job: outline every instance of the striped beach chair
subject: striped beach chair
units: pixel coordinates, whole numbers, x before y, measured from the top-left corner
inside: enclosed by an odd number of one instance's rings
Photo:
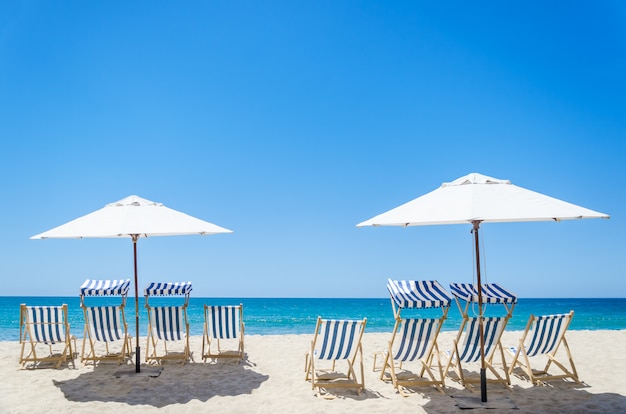
[[[318,317],[314,337],[312,341],[310,350],[306,353],[305,362],[305,380],[310,381],[313,390],[317,389],[317,396],[322,395],[322,390],[327,390],[331,388],[354,388],[359,396],[364,387],[364,378],[362,348],[361,341],[367,320],[331,320]],[[336,370],[339,361],[346,362],[346,369],[341,372]]]
[[[24,367],[29,363],[33,363],[28,367],[34,368],[49,364],[53,364],[56,369],[63,363],[73,359],[74,355],[73,350],[76,346],[76,339],[70,335],[70,327],[67,317],[68,308],[66,304],[59,306],[29,306],[20,304],[20,336],[21,350],[19,363]],[[71,347],[74,340],[74,348]]]
[[[445,369],[446,376],[452,366],[463,386],[471,390],[474,384],[480,384],[480,378],[467,375],[464,371],[463,364],[479,363],[481,358],[480,343],[480,330],[481,326],[479,317],[469,317],[463,322],[465,329],[461,340],[458,336],[454,341],[454,346],[452,350],[447,352],[448,362]],[[482,327],[484,332],[484,342],[485,368],[493,374],[493,378],[487,378],[487,382],[492,382],[501,383],[508,387],[510,380],[502,346],[500,340],[508,319],[507,317],[483,317]],[[499,353],[504,375],[503,377],[494,366],[494,356]]]
[[[189,348],[189,325],[186,312],[192,287],[191,282],[152,282],[145,289],[145,306],[148,311],[149,322],[147,338],[146,357],[146,362],[155,362],[160,363],[166,360],[177,360],[183,363],[193,359]],[[184,296],[184,304],[180,306],[151,306],[148,298],[156,296]]]
[[[388,348],[384,351],[374,354],[374,371],[381,369],[380,380],[391,381],[394,387],[402,396],[408,396],[407,388],[422,386],[434,386],[443,393],[444,378],[437,339],[442,326],[446,318],[453,297],[436,281],[417,281],[395,280],[388,279],[387,288],[390,293],[395,322],[391,339],[388,343]],[[404,309],[417,309],[422,310],[440,308],[441,312],[440,316],[435,318],[431,317],[403,318],[400,313]],[[376,366],[379,357],[382,361],[382,366]]]
[[[511,375],[516,367],[521,368],[528,376],[533,383],[539,383],[552,380],[569,378],[578,383],[580,382],[565,335],[575,312],[571,311],[566,314],[561,314],[538,316],[531,315],[517,347],[508,348],[513,357],[509,371]],[[542,370],[532,370],[531,365],[531,358],[536,359],[541,356],[547,358],[546,364]],[[569,369],[564,363],[557,360],[556,353],[560,348],[565,350],[569,363]],[[557,374],[549,373],[549,368],[553,365],[562,370]]]
[[[244,336],[243,305],[233,306],[211,306],[204,304],[204,326],[202,352],[202,356],[204,363],[207,359],[226,358],[234,358],[243,359],[244,355]]]
[[[479,316],[469,314],[470,310],[477,306],[478,298],[478,291],[476,285],[463,283],[452,283],[450,288],[463,318],[457,335],[453,342],[453,349],[445,353],[447,360],[445,375],[453,368],[462,384],[471,391],[474,384],[480,383],[480,378],[465,371],[464,365],[480,362],[481,358],[481,326],[483,332],[485,368],[493,375],[487,378],[487,382],[501,383],[509,389],[510,381],[509,372],[504,355],[504,349],[501,342],[502,335],[518,300],[516,295],[497,284],[483,284],[481,289],[483,308],[478,310]],[[503,311],[497,316],[484,317],[487,307],[492,311],[499,308],[491,305],[502,305]],[[498,370],[494,361],[496,357],[500,358],[498,363],[502,368],[503,376]]]
[[[95,364],[101,361],[115,361],[119,364],[129,361],[131,357],[131,338],[129,334],[124,312],[130,284],[130,280],[92,280],[88,279],[80,286],[80,298],[85,320],[81,357],[81,362],[86,363],[91,361]],[[112,305],[90,306],[87,303],[88,297],[121,297],[121,305]],[[104,352],[98,352],[98,343],[104,344]]]

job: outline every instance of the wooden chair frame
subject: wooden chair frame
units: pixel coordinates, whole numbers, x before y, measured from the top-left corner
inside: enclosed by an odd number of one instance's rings
[[[399,393],[404,396],[408,396],[407,388],[412,388],[420,386],[435,386],[440,392],[444,393],[445,380],[437,339],[443,324],[447,317],[452,297],[436,280],[396,280],[388,279],[387,286],[390,296],[395,322],[391,339],[388,343],[386,350],[374,354],[373,371],[381,369],[380,380],[390,381]],[[420,314],[416,317],[403,318],[400,313],[405,312],[416,311]],[[425,313],[435,311],[437,308],[441,310],[440,317],[424,317]],[[377,367],[377,362],[379,357],[383,364]],[[435,369],[435,362],[438,373],[438,377]]]
[[[231,306],[212,306],[204,304],[204,326],[202,350],[202,358],[205,363],[207,359],[228,358],[236,358],[240,360],[244,358],[244,332],[245,326],[243,320],[243,305]]]
[[[409,387],[434,386],[442,393],[444,393],[445,380],[437,339],[442,326],[446,318],[448,308],[445,308],[444,313],[440,318],[397,318],[394,327],[391,339],[388,343],[388,349],[381,353],[374,354],[373,371],[381,369],[380,380],[391,381],[394,387],[401,395],[406,396],[411,395],[404,390]],[[378,357],[382,357],[382,366],[377,366]],[[435,359],[438,372],[438,379],[434,370]],[[413,363],[418,363],[416,368]]]
[[[94,365],[102,361],[114,361],[120,364],[130,361],[132,345],[125,316],[125,307],[130,283],[130,279],[122,280],[95,280],[87,279],[80,288],[80,305],[83,311],[85,321],[81,355],[81,361],[85,364],[91,361]],[[120,297],[121,301],[120,305],[89,306],[87,297],[100,299],[114,297]],[[97,343],[104,343],[104,353],[98,353],[96,347]]]
[[[496,283],[485,283],[480,286],[482,297],[482,308],[478,309],[478,316],[469,316],[471,306],[477,306],[478,298],[478,288],[475,284],[467,283],[451,283],[450,287],[460,312],[463,319],[457,335],[454,341],[454,349],[446,355],[448,359],[445,371],[446,376],[451,366],[453,366],[462,384],[471,391],[474,383],[480,383],[480,379],[464,375],[462,364],[468,361],[463,355],[466,350],[461,351],[460,346],[473,345],[467,342],[467,335],[473,336],[473,340],[479,341],[479,333],[477,329],[480,325],[479,317],[483,316],[482,325],[498,322],[499,331],[495,332],[497,337],[485,337],[485,363],[485,367],[495,378],[488,378],[486,382],[493,382],[500,383],[510,389],[510,379],[501,341],[502,335],[517,303],[517,296]],[[493,308],[493,305],[502,305],[504,309],[504,316],[490,317],[485,317],[487,307]],[[494,358],[498,352],[504,373],[504,377],[497,371],[494,365]],[[464,332],[468,323],[470,332]]]
[[[570,378],[577,383],[582,383],[579,379],[568,343],[565,335],[575,312],[571,311],[567,314],[537,316],[531,315],[517,347],[508,349],[514,355],[509,370],[511,375],[516,367],[521,368],[533,383],[538,384],[547,381]],[[542,370],[533,370],[531,366],[531,358],[542,355],[548,358],[546,364]],[[559,349],[564,349],[569,362],[569,368],[555,357]],[[547,326],[548,332],[538,332],[540,320],[551,325]],[[553,364],[562,371],[558,374],[552,374],[548,371]],[[532,332],[529,347],[525,346],[527,336]],[[533,352],[535,345],[542,347]],[[549,335],[546,343],[546,338],[541,338],[545,334]],[[554,330],[558,331],[553,334]]]
[[[478,362],[480,357],[478,344],[479,340],[478,331],[480,325],[478,317],[464,317],[462,324],[456,337],[453,342],[453,348],[450,354],[447,355],[448,359],[444,373],[447,376],[451,366],[457,375],[463,386],[473,392],[473,384],[480,384],[480,378],[475,376],[469,376],[464,373],[463,363]],[[501,317],[483,317],[483,324],[485,331],[485,368],[492,373],[495,378],[487,378],[487,383],[502,383],[508,390],[511,383],[502,345],[501,338],[510,317],[509,315]],[[494,357],[499,352],[500,360],[504,373],[504,377],[498,372],[494,365]]]
[[[189,338],[189,324],[187,316],[187,309],[189,302],[189,294],[191,290],[191,282],[179,283],[166,282],[168,283],[152,283],[145,290],[145,306],[148,311],[148,329],[145,361],[160,363],[167,361],[178,361],[183,364],[188,361],[193,361],[193,357],[190,351]],[[151,306],[148,299],[152,296],[169,296],[180,295],[184,296],[184,304],[179,306]],[[164,330],[162,324],[166,325]]]
[[[132,348],[131,343],[132,339],[128,332],[128,326],[126,322],[124,310],[124,305],[112,306],[88,306],[81,304],[85,319],[84,335],[82,345],[81,362],[86,363],[90,361],[95,364],[101,361],[115,361],[119,364],[130,361]],[[108,329],[101,326],[94,314],[101,314],[109,314],[115,320],[115,327],[107,334]],[[96,353],[96,343],[103,342],[105,347],[105,352],[101,354]]]
[[[359,396],[365,385],[363,363],[363,354],[361,342],[367,319],[359,320],[329,320],[318,317],[315,332],[310,349],[305,356],[305,381],[311,381],[312,390],[317,389],[317,395],[322,396],[322,390],[333,388],[354,388]],[[341,341],[348,338],[348,349],[341,352],[339,356],[334,352],[336,341]],[[347,372],[338,372],[336,369],[338,361],[345,361],[347,365]],[[354,329],[351,336],[347,331],[348,325],[352,325]],[[343,335],[334,335],[338,330],[342,330]],[[328,348],[324,347],[324,343],[330,340]],[[326,366],[322,367],[322,361],[326,361]],[[319,344],[323,349],[316,349]]]
[[[52,364],[58,369],[62,363],[73,360],[76,347],[76,338],[70,335],[70,326],[68,320],[68,307],[66,303],[60,306],[29,306],[20,304],[20,335],[21,351],[19,361],[23,369],[29,363],[33,363],[32,368],[39,367],[43,364]],[[48,348],[44,352],[41,348]],[[71,347],[74,340],[74,348]]]
[[[146,354],[145,360],[148,362],[153,361],[159,363],[166,361],[179,361],[183,364],[191,359],[189,340],[189,325],[186,312],[187,305],[181,306],[166,306],[148,307],[149,322],[147,339]],[[173,314],[181,322],[179,327],[171,331],[161,329],[159,325],[163,314]],[[171,328],[170,324],[167,328]],[[169,335],[173,334],[173,338]],[[161,348],[161,353],[158,349]]]

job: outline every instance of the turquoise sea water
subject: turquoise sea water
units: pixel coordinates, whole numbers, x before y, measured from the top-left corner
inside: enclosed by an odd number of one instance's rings
[[[191,298],[188,310],[191,335],[201,335],[203,327],[203,304],[221,305],[242,303],[244,307],[244,321],[246,325],[246,334],[309,334],[313,332],[317,316],[328,318],[357,319],[367,317],[366,332],[391,332],[393,325],[393,314],[389,298],[373,299],[329,299],[313,298],[307,299],[281,298]],[[613,330],[626,329],[626,298],[612,299],[519,299],[506,330],[523,330],[530,314],[542,314],[565,313],[573,309],[575,313],[570,329],[577,330],[595,330],[604,329]],[[23,303],[30,305],[55,305],[68,304],[68,309],[71,333],[79,338],[83,336],[84,318],[78,297],[0,297],[0,341],[19,340],[19,305]],[[457,331],[461,321],[459,309],[453,301],[443,327],[444,331]],[[130,297],[126,306],[126,319],[133,336],[135,331],[135,299]],[[145,336],[147,328],[147,316],[143,297],[139,299],[140,319],[140,335]],[[90,298],[89,305],[120,304],[120,298]],[[150,298],[150,304],[182,304],[182,298]],[[489,305],[487,315],[501,314],[503,307],[499,305]],[[440,315],[440,309],[421,311],[420,316]],[[410,312],[404,310],[402,316],[410,316]]]

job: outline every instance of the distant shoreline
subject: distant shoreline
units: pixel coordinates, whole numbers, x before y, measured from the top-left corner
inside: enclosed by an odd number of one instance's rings
[[[349,299],[325,298],[201,298],[191,297],[187,311],[191,336],[202,335],[204,319],[204,304],[244,304],[243,319],[246,325],[246,333],[264,335],[305,334],[313,332],[317,316],[341,319],[357,319],[368,318],[366,332],[391,332],[394,324],[390,298]],[[626,329],[626,299],[525,299],[521,298],[518,302],[505,330],[516,331],[524,329],[530,314],[542,315],[568,312],[573,309],[575,313],[569,329],[573,331],[584,330],[617,330]],[[68,303],[68,318],[73,336],[82,337],[84,328],[84,316],[78,296],[64,297],[6,297],[0,297],[0,341],[19,340],[19,304],[54,306]],[[461,317],[456,303],[452,303],[442,328],[444,332],[459,330]],[[135,334],[135,307],[134,298],[127,298],[125,316],[131,335]],[[146,334],[148,320],[143,298],[139,300],[140,335]],[[90,298],[89,304],[119,305],[122,299],[118,297]],[[408,308],[402,315],[441,316],[441,309],[420,310],[413,313]],[[488,305],[487,316],[502,312],[503,305]],[[168,304],[182,304],[182,298],[178,297],[158,298]]]
[[[238,300],[385,300],[390,301],[389,297],[245,297],[231,296],[201,297],[195,296],[190,299],[201,300],[229,300],[233,299]],[[626,297],[518,297],[518,300],[626,300]],[[59,296],[37,295],[0,295],[0,299],[7,298],[74,298],[79,299],[78,295],[74,296]],[[129,295],[127,301],[129,302],[134,299],[134,295]],[[144,297],[142,293],[138,298],[142,301]]]

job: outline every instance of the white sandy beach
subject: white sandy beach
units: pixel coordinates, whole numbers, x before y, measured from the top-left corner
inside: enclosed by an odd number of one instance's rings
[[[84,367],[77,357],[75,369],[71,364],[59,368],[22,369],[18,363],[20,346],[18,342],[0,342],[0,372],[4,380],[0,384],[0,413],[37,413],[60,412],[66,413],[141,412],[181,413],[213,412],[226,413],[351,413],[359,411],[369,413],[410,412],[444,413],[462,411],[456,404],[461,396],[480,398],[479,391],[472,393],[462,388],[458,382],[446,379],[445,395],[430,387],[419,388],[412,396],[404,397],[395,392],[391,384],[381,381],[372,369],[373,353],[384,348],[390,334],[365,333],[363,340],[366,390],[359,396],[352,390],[336,391],[334,400],[317,397],[304,377],[304,355],[312,337],[308,335],[287,335],[273,336],[247,335],[245,339],[247,360],[243,362],[226,361],[215,364],[205,364],[200,361],[201,337],[192,337],[191,346],[196,362],[183,365],[170,363],[164,365],[160,376],[113,376],[121,367],[110,363]],[[492,409],[478,408],[472,412],[569,413],[589,413],[626,412],[626,354],[622,351],[626,343],[626,331],[570,331],[567,335],[582,385],[557,380],[546,386],[534,386],[524,377],[513,374],[511,391],[498,384],[489,384],[488,395],[490,403],[517,407],[514,411],[509,408]],[[440,349],[450,349],[455,332],[443,332],[439,338]],[[521,332],[505,332],[502,343],[506,346],[516,344]],[[127,365],[124,369],[132,370],[133,366]],[[478,372],[478,366],[468,369]]]

